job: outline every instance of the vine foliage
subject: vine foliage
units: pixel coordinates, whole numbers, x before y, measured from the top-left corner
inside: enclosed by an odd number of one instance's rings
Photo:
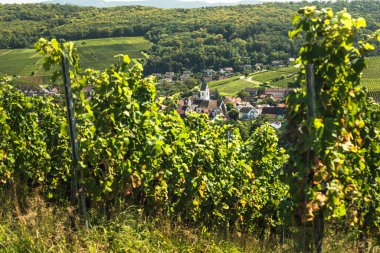
[[[287,195],[287,187],[280,181],[281,169],[288,157],[283,149],[278,147],[277,133],[267,125],[258,128],[248,141],[243,141],[238,130],[225,123],[220,117],[211,122],[208,116],[194,113],[183,120],[164,98],[157,98],[154,78],[143,78],[141,65],[132,63],[128,55],[119,55],[120,62],[103,71],[88,69],[80,71],[75,47],[70,43],[61,44],[54,40],[49,41],[42,39],[36,45],[37,50],[44,55],[46,70],[61,64],[63,55],[68,54],[72,65],[70,74],[74,95],[80,153],[81,183],[89,209],[106,212],[107,216],[112,216],[113,212],[129,205],[141,206],[146,213],[164,215],[187,223],[205,225],[209,228],[222,228],[232,231],[252,231],[258,228],[257,224],[262,224],[260,230],[281,224],[280,216],[275,213],[279,204]],[[11,97],[7,100],[2,99],[0,103],[0,127],[2,135],[11,129],[15,133],[2,140],[1,151],[3,155],[1,175],[3,189],[7,187],[9,179],[28,178],[27,182],[20,180],[18,184],[30,190],[38,186],[48,189],[70,189],[70,154],[64,110],[60,99],[29,97],[12,87],[7,80],[0,86],[2,98]],[[69,190],[65,192],[48,192],[54,200],[69,199]],[[13,161],[10,154],[16,144],[24,148],[13,154],[21,159],[11,167],[7,165]],[[42,121],[40,115],[45,112],[50,117],[56,115],[53,121]],[[20,104],[13,109],[7,108],[14,104]],[[28,144],[33,144],[36,150],[29,148]],[[51,169],[45,165],[50,163],[54,165]],[[227,140],[227,131],[232,132]],[[51,150],[51,142],[55,145]],[[7,115],[17,115],[11,118]]]
[[[292,161],[291,180],[297,179],[291,183],[291,195],[294,201],[294,213],[298,220],[304,222],[311,222],[322,212],[329,220],[343,222],[359,229],[365,233],[373,232],[373,236],[379,236],[380,214],[380,131],[380,114],[379,105],[367,97],[367,90],[360,85],[360,78],[365,67],[365,55],[375,47],[370,42],[376,39],[380,40],[380,32],[375,33],[363,39],[358,39],[361,29],[367,25],[363,18],[353,18],[345,10],[335,13],[329,8],[319,10],[315,7],[307,7],[300,9],[299,14],[294,17],[295,30],[289,32],[290,37],[296,37],[303,34],[306,39],[297,60],[302,69],[301,80],[306,83],[305,68],[307,64],[314,64],[315,71],[316,117],[310,116],[309,111],[309,103],[312,98],[305,90],[299,89],[287,99],[288,108],[287,115],[288,124],[286,136],[290,144]]]

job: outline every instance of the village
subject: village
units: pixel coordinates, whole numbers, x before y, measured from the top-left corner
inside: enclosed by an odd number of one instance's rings
[[[280,129],[285,117],[285,112],[286,106],[284,102],[286,96],[294,90],[290,88],[268,88],[264,89],[260,88],[245,88],[242,93],[247,95],[243,97],[234,97],[230,96],[216,97],[216,92],[211,92],[207,84],[203,82],[199,92],[195,92],[192,96],[180,99],[178,104],[177,111],[181,117],[186,117],[189,112],[203,113],[209,115],[211,121],[218,115],[225,119],[248,121],[256,119],[260,117],[267,119],[275,129]]]
[[[218,116],[226,120],[245,121],[251,121],[260,118],[264,119],[270,123],[270,125],[277,129],[281,128],[285,119],[285,112],[286,108],[285,101],[286,96],[294,90],[291,88],[279,88],[253,85],[253,87],[244,89],[236,96],[220,96],[216,90],[210,90],[208,83],[214,80],[223,80],[237,75],[232,67],[225,68],[221,68],[217,71],[210,69],[205,70],[198,76],[190,71],[184,71],[181,73],[168,72],[164,74],[157,73],[153,74],[156,79],[158,87],[166,83],[175,85],[175,80],[185,82],[191,79],[197,79],[201,81],[199,88],[195,87],[192,92],[183,92],[183,96],[179,99],[176,110],[181,117],[185,118],[191,112],[207,114],[211,121]],[[43,96],[58,96],[63,93],[60,88],[56,87],[48,88],[41,86],[40,90],[28,89],[22,90],[26,95]],[[254,67],[248,65],[243,67],[249,69],[255,68],[255,71],[260,71],[264,67],[257,63]],[[92,87],[85,87],[85,95],[91,100]]]
[[[157,86],[164,85],[166,82],[175,85],[175,80],[185,82],[192,78],[200,79],[202,82],[199,89],[195,89],[191,94],[187,93],[180,99],[176,110],[182,117],[186,117],[191,112],[201,113],[209,115],[211,121],[218,115],[227,120],[251,121],[258,118],[262,118],[271,123],[274,128],[279,129],[284,121],[286,108],[285,101],[286,96],[294,90],[291,88],[277,88],[273,87],[252,85],[252,88],[245,88],[236,96],[220,96],[216,90],[210,90],[208,83],[212,81],[230,78],[237,75],[232,67],[221,68],[217,71],[210,69],[206,69],[202,72],[202,76],[197,76],[190,71],[185,71],[181,74],[177,74],[173,72],[168,72],[164,74],[157,73],[153,75],[157,78]],[[257,71],[261,71],[264,66],[257,64],[253,66],[250,65],[244,66],[245,69]],[[282,64],[275,61],[273,64]]]

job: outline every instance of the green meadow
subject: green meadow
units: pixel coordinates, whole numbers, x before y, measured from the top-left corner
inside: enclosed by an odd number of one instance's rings
[[[128,54],[130,58],[138,60],[146,57],[146,55],[141,51],[150,49],[151,43],[142,37],[119,37],[115,38],[94,39],[77,41],[74,43],[77,45],[80,58],[80,64],[83,69],[88,68],[92,68],[101,70],[107,67],[117,61],[113,56],[120,54]],[[36,79],[36,77],[32,78],[27,77],[32,75],[37,76],[45,76],[50,75],[42,68],[41,57],[34,49],[0,49],[0,74],[4,74],[16,76],[27,79]]]

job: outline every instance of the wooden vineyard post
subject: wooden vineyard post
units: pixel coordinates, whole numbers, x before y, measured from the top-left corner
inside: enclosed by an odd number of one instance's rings
[[[309,118],[316,119],[316,103],[315,80],[314,76],[315,70],[314,64],[308,64],[306,67],[306,78],[307,92],[309,99],[309,108],[308,110],[309,114]],[[314,227],[315,247],[317,253],[322,253],[323,251],[324,226],[324,220],[323,209],[321,208],[316,216],[314,220]],[[318,159],[317,154],[315,154],[312,156],[308,155],[309,163],[310,167],[310,159],[312,164],[316,163]],[[309,150],[309,154],[312,152]]]
[[[73,97],[70,78],[70,68],[67,56],[65,53],[62,60],[62,69],[64,86],[65,92],[65,96],[67,111],[67,116],[70,138],[70,144],[72,152],[72,170],[71,189],[71,193],[72,203],[76,199],[82,211],[83,216],[85,223],[87,229],[89,225],[87,218],[87,213],[85,200],[82,187],[78,179],[78,175],[81,174],[79,170],[79,148],[77,138],[76,120],[75,119],[74,106]]]
[[[307,90],[307,94],[308,94],[310,99],[309,103],[309,117],[315,118],[316,116],[316,102],[315,85],[314,68],[314,64],[308,64],[306,67],[306,78]]]

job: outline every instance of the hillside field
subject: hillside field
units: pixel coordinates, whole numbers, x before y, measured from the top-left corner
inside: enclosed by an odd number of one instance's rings
[[[226,79],[212,82],[208,84],[211,90],[218,90],[218,92],[222,95],[235,95],[240,91],[245,88],[255,86],[255,84],[246,80],[241,79],[237,76]]]
[[[150,49],[151,43],[143,37],[119,37],[117,38],[95,39],[77,41],[79,55],[82,60],[80,63],[83,68],[89,68],[89,67],[101,70],[111,65],[115,62],[114,56],[120,54],[128,54],[131,59],[140,59],[145,58],[144,54],[141,51]]]
[[[120,54],[128,54],[133,59],[140,59],[145,58],[144,54],[140,51],[147,50],[151,47],[151,43],[143,37],[119,37],[115,38],[93,39],[76,41],[75,44],[77,45],[80,58],[80,64],[83,69],[91,67],[95,69],[102,70],[115,62],[114,56]],[[32,81],[50,74],[43,70],[41,62],[41,56],[33,49],[0,49],[0,74],[14,75]],[[35,77],[28,77],[34,73]]]
[[[291,66],[292,67],[276,68],[265,72],[255,73],[251,74],[250,77],[255,81],[261,83],[266,83],[271,85],[275,87],[280,87],[287,86],[287,82],[290,82],[293,81],[293,76],[298,73],[299,69],[295,67]],[[280,82],[286,80],[286,82]]]
[[[261,84],[265,83],[270,85],[272,87],[288,87],[288,84],[294,81],[297,75],[298,68],[294,67],[283,67],[285,68],[272,69],[272,70],[255,73],[250,74],[248,78],[244,79],[239,79],[238,77],[234,77],[227,79],[219,81],[214,81],[209,83],[210,89],[214,90],[218,89],[221,95],[235,95],[242,90],[248,87],[257,87]],[[362,78],[362,84],[367,87],[371,94],[377,94],[380,90],[380,57],[372,57],[367,59],[367,67],[364,71]]]
[[[362,79],[362,84],[367,87],[370,91],[376,90],[380,90],[380,57],[372,57],[367,59],[367,67],[364,72],[361,81]]]
[[[294,67],[286,67],[284,68],[277,68],[267,71],[263,71],[250,74],[247,78],[243,78],[235,77],[218,81],[214,81],[209,83],[209,87],[213,90],[218,90],[221,95],[235,95],[243,89],[253,87],[257,87],[261,84],[267,83],[273,87],[287,87],[289,82],[292,82],[298,71],[298,68]]]

